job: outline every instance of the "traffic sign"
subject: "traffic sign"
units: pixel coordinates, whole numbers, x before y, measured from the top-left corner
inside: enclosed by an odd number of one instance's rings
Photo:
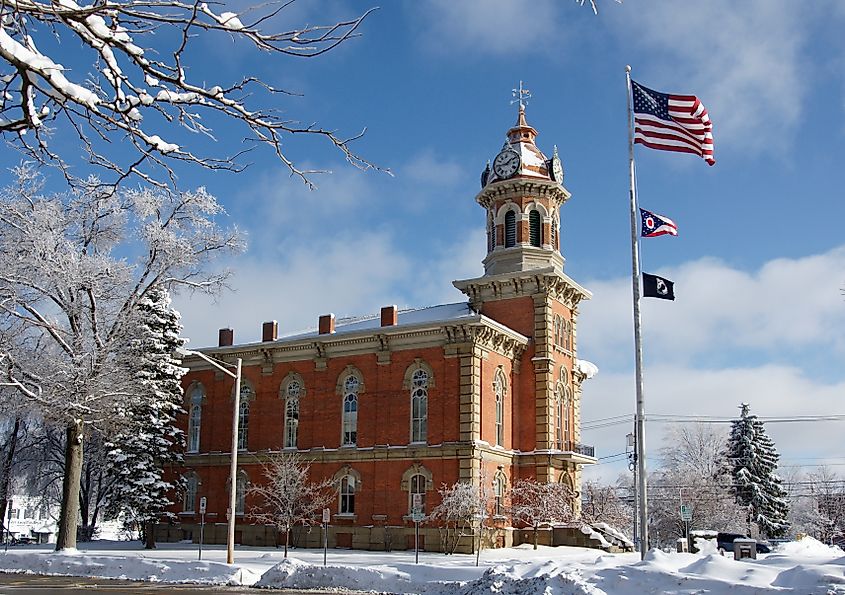
[[[325,525],[326,524],[330,522],[330,509],[328,508],[324,508],[322,512],[322,521]]]
[[[205,514],[207,509],[207,498],[203,496],[203,497],[200,498],[199,505],[199,510],[200,514]]]
[[[692,510],[691,506],[682,504],[680,508],[681,518],[684,521],[691,521],[692,517]]]
[[[411,518],[413,522],[421,522],[423,521],[425,517],[424,513],[417,511],[413,511],[411,515]]]

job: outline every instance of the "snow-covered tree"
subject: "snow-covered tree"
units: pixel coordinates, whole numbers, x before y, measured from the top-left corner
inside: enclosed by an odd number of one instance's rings
[[[532,528],[534,549],[537,549],[539,527],[572,522],[575,518],[571,504],[575,495],[569,487],[561,483],[542,483],[530,478],[516,482],[511,490],[511,499],[510,514],[515,522],[524,524]]]
[[[782,486],[782,480],[777,474],[779,456],[773,442],[766,433],[763,424],[756,415],[750,414],[750,407],[746,402],[740,405],[741,414],[739,419],[733,421],[725,453],[732,480],[732,491],[738,503],[748,508],[751,520],[757,523],[762,534],[771,537],[783,536],[788,527],[787,518],[789,509],[786,493]]]
[[[180,380],[186,371],[172,355],[186,342],[180,337],[181,327],[179,313],[172,308],[170,295],[164,286],[155,286],[139,302],[135,316],[137,323],[137,337],[130,342],[130,349],[123,357],[127,359],[127,368],[132,370],[134,362],[139,362],[135,375],[140,390],[135,400],[118,406],[115,414],[124,420],[123,428],[107,441],[108,457],[107,472],[115,481],[112,491],[112,512],[122,514],[138,523],[143,529],[146,549],[155,548],[154,529],[156,522],[171,503],[168,497],[178,486],[165,479],[165,468],[183,462],[184,434],[176,425],[176,416],[182,412],[182,390]]]
[[[297,454],[292,453],[276,455],[264,464],[264,482],[252,484],[248,490],[248,494],[255,499],[256,504],[250,509],[250,515],[256,523],[275,527],[279,533],[284,533],[284,558],[288,555],[291,531],[296,526],[307,526],[320,524],[322,516],[321,511],[328,506],[334,498],[337,490],[330,479],[314,482],[309,480],[310,463]]]
[[[2,340],[10,335],[0,331],[0,374],[5,385],[12,386],[39,411],[45,421],[58,423],[66,429],[63,501],[57,549],[74,548],[79,504],[79,490],[85,426],[105,429],[122,421],[113,414],[116,407],[136,399],[139,392],[133,369],[128,369],[124,355],[135,335],[134,316],[142,299],[155,287],[183,287],[215,293],[229,276],[228,271],[209,272],[208,265],[215,257],[239,250],[243,246],[237,230],[222,230],[213,220],[222,211],[215,198],[204,190],[174,193],[152,188],[112,190],[94,181],[65,194],[42,194],[39,176],[29,166],[16,169],[16,183],[0,192],[0,329],[15,328],[17,340]]]
[[[745,531],[746,509],[736,503],[730,491],[731,477],[725,467],[725,454],[726,434],[710,424],[684,424],[669,427],[664,436],[664,446],[660,452],[660,466],[649,475],[649,515],[652,538],[669,542],[684,535],[684,524],[680,517],[680,504],[688,505],[693,513],[690,528],[721,531]]]
[[[632,534],[633,509],[619,497],[619,486],[603,485],[596,481],[587,481],[582,484],[582,492],[581,521],[590,524],[605,523],[619,530],[628,535]]]
[[[476,527],[480,527],[484,519],[487,515],[490,503],[490,494],[482,477],[479,486],[468,482],[457,482],[450,486],[443,484],[438,491],[440,498],[439,504],[433,508],[428,520],[437,526],[441,535],[441,543],[445,554],[453,554],[457,549],[462,539],[466,537],[471,537],[474,545]]]
[[[300,169],[291,158],[293,137],[318,137],[340,150],[349,162],[360,168],[373,167],[349,147],[363,132],[347,138],[318,125],[298,123],[283,103],[299,93],[279,88],[257,76],[258,64],[273,58],[314,58],[357,36],[359,28],[371,10],[351,19],[322,25],[294,25],[280,20],[289,16],[291,1],[239,6],[237,14],[216,2],[169,0],[128,0],[82,3],[72,0],[5,0],[0,8],[0,133],[30,158],[60,166],[70,181],[75,154],[80,148],[89,163],[101,169],[103,180],[113,184],[133,175],[156,185],[171,185],[173,178],[172,164],[185,162],[206,168],[239,171],[246,166],[239,159],[253,147],[264,147],[293,174],[308,182],[313,171]],[[228,42],[253,57],[234,80],[209,79],[199,62],[205,55],[202,43]],[[214,129],[239,128],[244,143],[228,142],[217,147],[240,146],[235,153],[224,154],[207,146],[216,141]],[[77,142],[65,146],[69,134]]]
[[[789,515],[790,527],[793,532],[807,534],[825,543],[833,543],[841,540],[845,535],[845,480],[827,467],[821,467],[810,473],[792,475],[787,483],[789,487],[788,492],[790,507]]]

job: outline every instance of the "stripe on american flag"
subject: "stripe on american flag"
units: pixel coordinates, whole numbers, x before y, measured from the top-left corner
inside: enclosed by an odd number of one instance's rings
[[[713,150],[712,127],[707,111],[697,97],[690,95],[665,94],[652,90],[632,81],[635,132],[634,142],[654,149],[695,154],[703,157],[709,165],[714,165]]]

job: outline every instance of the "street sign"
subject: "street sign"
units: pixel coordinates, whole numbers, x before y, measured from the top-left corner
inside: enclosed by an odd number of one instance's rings
[[[423,495],[419,493],[413,493],[412,496],[412,510],[420,510],[422,507],[422,499]]]
[[[330,522],[330,509],[328,508],[324,508],[322,512],[322,521],[325,525],[326,524]]]
[[[680,508],[681,518],[684,521],[691,521],[692,517],[692,510],[691,506],[682,504]]]
[[[423,512],[415,511],[411,513],[411,518],[414,523],[421,522],[424,520],[425,516]]]
[[[207,498],[205,497],[201,497],[199,503],[199,510],[200,514],[205,514],[207,509]]]

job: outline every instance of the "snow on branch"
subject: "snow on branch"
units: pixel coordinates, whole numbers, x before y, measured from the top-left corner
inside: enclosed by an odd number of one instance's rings
[[[109,171],[115,184],[132,175],[163,187],[173,180],[172,165],[178,160],[214,170],[242,171],[245,166],[239,158],[256,146],[266,146],[292,173],[310,185],[310,175],[322,171],[300,169],[289,156],[282,142],[294,135],[319,136],[342,152],[348,162],[361,169],[378,168],[351,149],[351,143],[363,135],[363,131],[347,137],[315,124],[301,124],[280,114],[275,96],[292,94],[251,75],[225,84],[198,82],[188,75],[190,64],[187,56],[197,37],[224,33],[262,53],[283,56],[316,57],[359,35],[358,29],[372,9],[355,18],[326,25],[308,25],[280,32],[271,32],[272,19],[290,5],[289,1],[251,7],[240,13],[217,11],[218,3],[149,0],[101,1],[85,5],[72,0],[5,0],[0,9],[0,133],[32,159],[59,166],[73,182],[66,160],[49,148],[52,127],[63,127],[81,139],[88,162]],[[223,156],[195,152],[176,141],[187,131],[216,140],[206,120],[210,115],[240,124],[244,130],[245,149]],[[89,69],[67,68],[58,61],[58,50],[39,51],[36,40],[46,47],[60,44],[63,57],[75,41],[81,43],[80,57]],[[110,142],[131,146],[134,154],[123,162],[106,150]]]

